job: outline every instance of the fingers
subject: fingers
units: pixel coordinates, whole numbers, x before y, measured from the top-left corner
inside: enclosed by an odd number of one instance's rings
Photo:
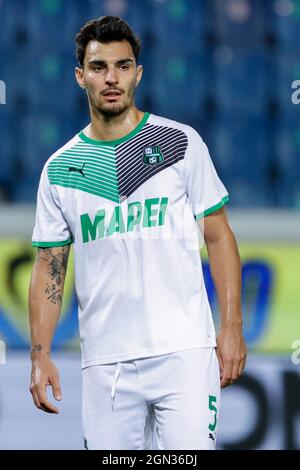
[[[46,384],[42,384],[44,385],[36,385],[36,390],[41,407],[42,410],[50,413],[54,413],[58,414],[60,412],[59,411],[52,403],[48,401],[46,393]]]
[[[216,348],[216,353],[219,365],[220,375],[220,379],[222,379],[223,375],[223,362],[221,354],[219,352],[218,348]]]
[[[29,389],[32,395],[34,403],[37,408],[41,408],[40,401],[39,401],[37,393],[36,393],[34,384],[33,383],[31,384]]]
[[[242,374],[243,370],[245,366],[246,360],[245,358],[237,360],[231,359],[228,358],[224,359],[218,350],[216,350],[220,368],[221,387],[224,388],[234,383]]]
[[[46,411],[42,406],[39,399],[38,394],[36,390],[36,388],[34,384],[31,384],[30,389],[30,391],[32,395],[34,403],[37,408],[41,410]]]
[[[224,388],[232,383],[232,371],[233,361],[227,360],[222,356],[221,352],[217,346],[216,351],[219,363],[220,371],[220,384],[222,388]]]
[[[223,378],[222,376],[221,387],[225,387],[234,383],[242,374],[245,367],[246,362],[246,358],[230,361],[225,362],[224,369]]]
[[[222,355],[218,349],[216,347],[216,351],[219,363],[220,371],[220,378],[221,382],[220,383],[222,388],[224,388],[230,384],[231,382],[232,367],[232,363],[228,362],[229,361],[224,361]]]
[[[30,386],[30,391],[32,395],[35,406],[40,409],[46,412],[50,413],[54,413],[58,414],[59,410],[53,405],[48,401],[46,393],[46,385],[50,385],[50,383],[36,383],[32,382]],[[55,381],[55,392],[53,391],[54,396],[57,400],[61,399],[61,393],[58,381]]]
[[[218,348],[215,348],[215,349],[219,363],[220,369],[221,371],[223,368],[223,361],[222,356]]]
[[[58,378],[54,377],[52,381],[52,387],[53,397],[57,400],[62,400],[62,395],[60,386]]]
[[[233,329],[222,329],[217,338],[217,353],[221,369],[221,386],[225,387],[233,383],[241,376],[246,363],[247,349],[243,337],[240,332]]]
[[[241,374],[240,373],[241,365],[242,361],[236,360],[238,361],[235,361],[232,367],[232,376],[231,378],[233,384],[238,378],[239,378]]]
[[[246,365],[246,356],[245,356],[240,363],[239,370],[239,376],[241,376]]]
[[[231,384],[233,380],[232,379],[232,373],[233,363],[230,361],[224,361],[223,375],[222,376],[221,383],[221,387],[224,388]]]

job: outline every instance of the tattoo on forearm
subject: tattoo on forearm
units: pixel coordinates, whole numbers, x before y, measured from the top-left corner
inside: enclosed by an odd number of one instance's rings
[[[60,251],[55,253],[53,249],[49,248],[43,249],[41,256],[40,254],[41,259],[42,259],[48,263],[49,273],[50,274],[52,283],[47,283],[44,293],[47,295],[47,300],[56,305],[61,306],[62,302],[62,289],[66,272],[67,266],[70,247],[66,246],[67,247],[61,247]]]
[[[56,284],[54,283],[50,286],[48,283],[45,291],[45,293],[48,295],[47,300],[49,300],[52,302],[50,303],[61,305],[62,301],[61,290],[57,288]]]
[[[48,249],[49,251],[49,272],[51,276],[51,279],[58,285],[60,285],[62,281],[61,277],[65,275],[67,264],[68,256],[68,252],[63,246],[61,252],[62,253],[56,254],[53,253],[52,249]]]

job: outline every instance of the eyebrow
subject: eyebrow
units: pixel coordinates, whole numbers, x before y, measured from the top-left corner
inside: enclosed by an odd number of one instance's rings
[[[133,59],[131,58],[126,58],[124,59],[120,59],[115,62],[116,65],[122,65],[128,63],[134,63]],[[102,60],[94,59],[96,60],[91,60],[87,63],[90,65],[107,65],[107,62],[103,60]]]

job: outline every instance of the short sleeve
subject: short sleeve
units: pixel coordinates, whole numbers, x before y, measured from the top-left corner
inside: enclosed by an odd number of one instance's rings
[[[35,218],[35,223],[32,236],[32,246],[39,247],[47,247],[62,246],[70,244],[73,242],[73,236],[70,229],[60,208],[59,199],[56,188],[50,184],[47,172],[47,167],[45,165],[41,174],[38,190],[36,211]]]
[[[222,182],[219,178],[210,156],[207,146],[199,134],[195,130],[191,128],[191,132],[189,136],[189,140],[185,156],[183,161],[187,195],[194,215],[195,219],[199,219],[219,209],[229,200],[229,196],[227,190]]]

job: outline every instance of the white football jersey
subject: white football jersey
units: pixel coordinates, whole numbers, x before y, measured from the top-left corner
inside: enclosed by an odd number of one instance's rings
[[[75,286],[78,302],[79,327],[82,353],[82,367],[158,355],[191,348],[216,346],[215,329],[204,283],[199,247],[200,233],[197,220],[222,207],[228,200],[228,194],[213,165],[206,145],[196,131],[190,126],[146,112],[137,127],[127,135],[114,141],[101,141],[88,138],[82,130],[47,160],[42,171],[38,191],[35,224],[32,236],[32,245],[36,247],[53,247],[74,243]]]

